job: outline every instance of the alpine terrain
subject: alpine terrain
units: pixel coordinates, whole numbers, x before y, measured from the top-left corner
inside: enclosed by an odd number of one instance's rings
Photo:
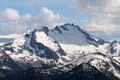
[[[48,27],[42,27],[41,29],[37,29],[26,32],[23,36],[16,38],[8,43],[4,44],[5,45],[0,46],[0,80],[120,80],[120,42],[116,41],[110,42],[97,37],[87,33],[87,32],[83,30],[77,25],[76,25],[68,23],[63,25],[57,26],[53,29],[49,29]]]

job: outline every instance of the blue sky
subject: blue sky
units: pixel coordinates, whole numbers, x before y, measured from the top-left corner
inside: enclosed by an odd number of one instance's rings
[[[18,0],[20,1],[16,0],[11,1],[9,0],[4,0],[0,2],[0,9],[1,11],[7,8],[10,8],[18,10],[21,14],[30,13],[31,15],[35,15],[39,13],[41,7],[46,7],[62,15],[63,16],[64,16],[68,17],[66,16],[71,17],[76,17],[76,15],[79,16],[80,14],[80,13],[77,9],[76,11],[74,4],[75,6],[75,2],[74,0],[68,1],[70,0],[42,0],[44,1],[40,0],[42,1],[36,0],[33,2],[32,0],[31,2],[27,0]]]
[[[120,8],[120,1],[118,0],[76,0],[1,0],[0,3],[0,34],[7,34],[22,33],[28,30],[28,29],[39,28],[44,25],[47,26],[49,26],[51,29],[55,25],[63,24],[68,22],[80,25],[82,28],[91,33],[98,36],[103,38],[106,37],[106,39],[120,39],[119,36],[120,32],[119,34],[120,28],[119,30],[120,23],[119,25],[120,14],[119,16]]]

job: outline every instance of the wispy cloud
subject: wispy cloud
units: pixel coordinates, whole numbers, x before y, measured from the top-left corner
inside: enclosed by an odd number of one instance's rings
[[[120,18],[118,19],[120,11],[120,0],[93,0],[95,1],[91,0],[76,0],[77,2],[77,8],[81,11],[94,15],[89,21],[89,24],[86,25],[86,29],[93,32],[102,32],[108,35],[112,35],[116,33],[114,32],[117,31],[119,32],[120,30],[119,28],[120,24],[116,24],[116,20],[119,20]]]
[[[77,0],[77,5],[81,11],[82,10],[87,12],[98,13],[96,14],[104,13],[108,14],[109,13],[115,13],[120,11],[120,0],[93,0],[95,1],[91,0]]]
[[[99,32],[97,33],[102,32],[108,34],[106,35],[111,35],[118,30],[116,30],[118,27],[119,26],[109,23],[106,22],[105,24],[95,23],[90,24],[92,25],[86,26],[86,29],[91,32]]]

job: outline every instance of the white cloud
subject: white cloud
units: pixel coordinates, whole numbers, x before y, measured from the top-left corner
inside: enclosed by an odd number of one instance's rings
[[[59,21],[61,20],[61,16],[60,15],[45,7],[42,7],[40,10],[39,14],[37,16],[33,16],[31,20],[32,25],[33,23],[34,28],[40,28],[42,26],[49,26],[49,28],[51,28],[56,27],[54,26],[62,22]],[[32,26],[31,25],[31,27],[32,27]]]
[[[29,19],[32,17],[30,14],[28,14],[20,15],[18,11],[14,9],[8,8],[4,10],[5,11],[0,12],[0,20],[4,21],[5,20],[10,20],[8,21],[17,20],[26,19],[24,20]]]
[[[60,19],[60,15],[56,13],[51,10],[46,8],[47,7],[43,7],[40,9],[40,13],[39,14],[35,16],[31,16],[31,15],[27,13],[22,15],[16,10],[8,8],[1,12],[0,13],[0,33],[6,33],[4,34],[13,33],[22,33],[29,29],[40,28],[42,26],[46,26],[53,27],[57,24],[59,24]]]
[[[5,19],[11,20],[15,20],[20,18],[19,12],[13,9],[7,8],[7,9],[2,12],[1,11],[0,18]]]
[[[117,31],[118,26],[110,23],[101,24],[97,23],[96,25],[96,23],[92,23],[92,25],[86,27],[87,30],[93,32],[103,32],[107,34],[107,35],[111,35],[116,31]]]
[[[46,7],[42,7],[40,11],[40,16],[42,24],[45,25],[53,26],[58,23],[58,22],[60,19],[60,15],[55,13],[51,10],[47,9]]]
[[[89,22],[85,27],[88,31],[93,32],[97,32],[97,33],[101,32],[105,34],[110,36],[111,35],[116,35],[116,34],[117,32],[117,35],[120,30],[119,25],[120,27],[120,24],[116,24],[116,21],[113,21],[117,19],[116,17],[106,16],[101,16],[103,15],[99,16],[101,15],[93,17],[90,21],[89,19]]]
[[[89,31],[93,32],[97,32],[97,33],[101,32],[106,34],[109,35],[115,34],[116,36],[115,31],[117,32],[118,31],[119,33],[120,29],[119,30],[120,23],[119,25],[115,23],[117,22],[114,21],[117,21],[119,16],[120,16],[119,14],[120,12],[120,0],[76,0],[77,2],[77,7],[80,11],[87,12],[89,14],[94,14],[94,18],[93,16],[90,20],[89,18],[89,24],[86,25],[86,29]]]
[[[31,15],[27,13],[28,14],[26,14],[20,17],[23,19],[27,20],[32,18],[32,16]]]
[[[114,13],[120,11],[120,0],[77,0],[77,4],[80,10],[87,11],[85,12],[99,13]]]
[[[17,10],[9,8],[8,8],[6,9],[5,10],[0,12],[0,33],[3,34],[16,33],[20,33],[26,30],[27,28],[26,24],[23,23],[25,22],[31,18],[31,15],[29,14],[20,15],[20,14]]]

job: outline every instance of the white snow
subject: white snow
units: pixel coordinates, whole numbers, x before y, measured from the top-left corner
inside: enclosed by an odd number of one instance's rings
[[[9,55],[13,53],[11,51],[7,51],[6,49],[5,53],[6,51],[6,55],[7,54]]]
[[[16,47],[24,45],[26,41],[24,37],[20,37],[20,38],[15,39],[13,42],[12,46]]]
[[[6,43],[0,43],[0,46],[4,45]]]
[[[36,55],[32,54],[27,51],[23,51],[23,53],[14,53],[9,55],[15,60],[20,61],[24,60],[22,61],[24,62],[29,61],[33,62],[38,61],[39,56],[38,58]]]
[[[97,47],[88,43],[89,41],[86,37],[84,33],[80,32],[77,28],[73,27],[69,27],[68,29],[69,31],[64,30],[61,28],[59,29],[63,32],[61,33],[59,33],[59,32],[55,30],[48,32],[48,36],[44,31],[36,31],[35,33],[36,39],[35,39],[37,43],[41,43],[45,46],[46,46],[52,50],[56,52],[57,56],[58,55],[58,51],[60,48],[60,47],[65,51],[66,55],[59,55],[59,58],[57,63],[56,60],[52,59],[42,58],[33,52],[33,53],[30,52],[24,49],[22,49],[23,51],[22,53],[18,52],[18,48],[21,49],[19,46],[24,46],[24,45],[30,48],[30,49],[34,49],[30,46],[30,42],[31,38],[20,37],[14,40],[12,45],[10,46],[14,47],[15,52],[14,53],[10,53],[12,52],[6,50],[5,52],[11,57],[14,61],[23,63],[27,64],[28,63],[34,67],[38,67],[42,66],[41,63],[47,64],[49,65],[56,64],[57,66],[61,66],[71,64],[73,65],[73,67],[81,64],[82,63],[86,63],[91,60],[94,59],[96,59],[91,62],[91,65],[95,66],[99,70],[101,69],[99,68],[105,69],[105,67],[103,66],[98,65],[99,63],[103,65],[105,64],[101,61],[103,60],[105,62],[110,64],[111,68],[108,70],[111,71],[113,70],[113,72],[116,76],[120,76],[119,72],[114,68],[111,63],[111,59],[114,59],[119,62],[116,62],[117,65],[119,65],[118,63],[120,62],[120,58],[118,57],[120,53],[120,44],[115,44],[113,45],[116,50],[117,50],[115,54],[111,54],[110,51],[110,43],[106,43]],[[43,50],[40,51],[41,54],[45,54],[45,51]],[[101,54],[96,54],[96,52],[100,52]],[[107,57],[100,55],[103,54],[107,56]],[[59,43],[55,43],[56,40]],[[97,40],[97,38],[94,39]],[[65,68],[66,70],[68,69],[66,68]],[[101,60],[98,60],[99,59]],[[60,65],[61,64],[63,65]]]
[[[36,41],[41,43],[55,51],[57,51],[59,48],[57,44],[53,42],[55,42],[55,40],[54,40],[48,36],[42,31],[40,32],[36,32]]]
[[[83,45],[88,45],[88,44],[85,37],[83,33],[81,33],[78,29],[75,28],[69,29],[71,31],[66,31],[62,29],[61,28],[62,34],[61,34],[57,31],[53,31],[49,32],[49,34],[52,38],[56,40],[60,43],[66,44],[70,44]]]

